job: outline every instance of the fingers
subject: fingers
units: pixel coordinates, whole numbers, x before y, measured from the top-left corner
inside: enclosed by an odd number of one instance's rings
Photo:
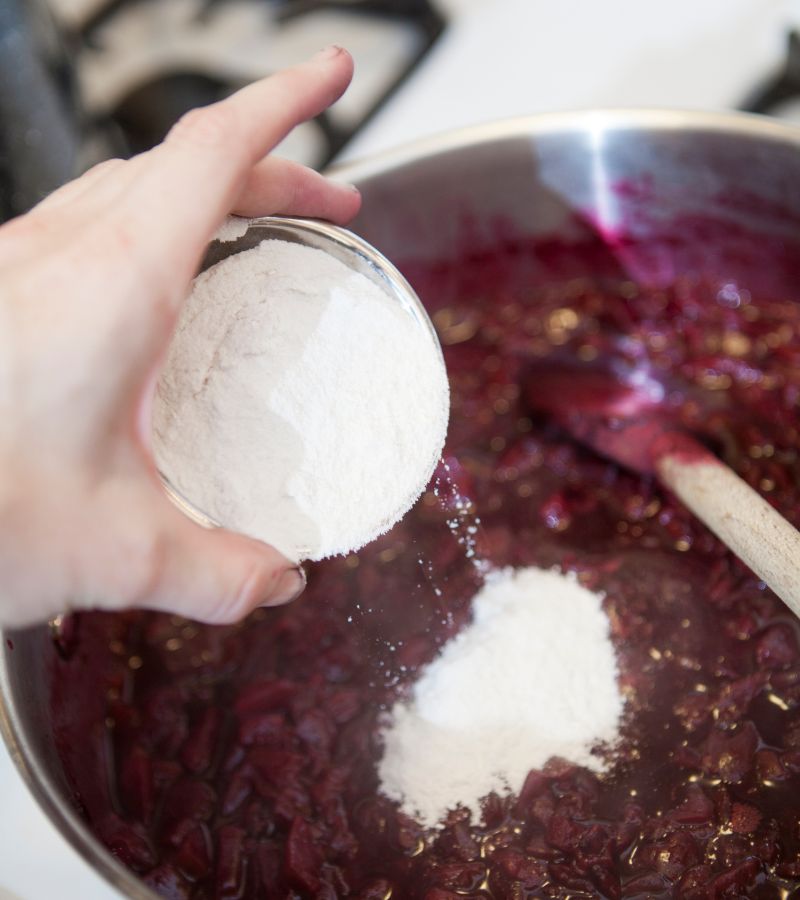
[[[296,598],[305,587],[305,574],[300,569],[266,544],[220,529],[205,529],[188,519],[166,497],[159,486],[139,478],[106,484],[95,498],[69,484],[62,493],[67,499],[43,511],[27,502],[15,512],[11,537],[0,545],[0,582],[11,603],[0,603],[0,626],[16,627],[29,625],[70,609],[92,608],[117,611],[137,607],[173,613],[211,624],[228,624],[242,619],[257,607],[282,605]],[[88,518],[75,522],[75,509],[83,510]]]
[[[357,214],[361,204],[361,198],[357,189],[351,186],[333,182],[313,170],[294,162],[276,157],[268,157],[253,167],[235,205],[235,211],[242,216],[255,216],[269,214],[305,216],[324,219],[339,224],[346,224]]]
[[[306,586],[303,570],[264,543],[221,529],[205,529],[188,518],[168,500],[161,485],[154,481],[152,470],[134,461],[125,474],[101,477],[96,473],[87,479],[71,468],[67,479],[58,471],[49,479],[37,469],[16,472],[19,490],[0,512],[0,523],[7,537],[0,545],[0,585],[14,603],[0,604],[0,626],[25,626],[70,609],[91,608],[113,610],[140,607],[178,614],[215,625],[236,622],[260,606],[275,606],[294,600]],[[119,458],[138,459],[138,454],[125,453]]]
[[[147,154],[147,163],[120,202],[118,211],[121,216],[133,216],[148,228],[145,250],[158,264],[168,257],[173,281],[177,274],[189,279],[201,250],[226,214],[234,207],[252,169],[293,127],[324,110],[342,94],[352,78],[353,63],[348,53],[340,48],[330,48],[303,64],[288,69],[248,86],[220,103],[190,112],[172,130],[164,144]]]
[[[28,215],[16,220],[61,235],[79,235],[87,217],[103,222],[111,237],[121,232],[131,263],[147,276],[152,297],[179,302],[205,245],[226,214],[235,208],[245,216],[279,213],[309,216],[346,224],[358,211],[361,202],[357,191],[328,181],[308,168],[283,160],[264,157],[294,126],[325,109],[344,92],[352,76],[353,61],[347,52],[334,46],[306,62],[248,86],[222,102],[189,113],[175,127],[163,145],[130,160],[110,160],[90,169],[81,177],[54,192]],[[30,236],[30,228],[7,232],[12,250]]]
[[[154,513],[141,545],[145,550],[145,558],[137,560],[139,576],[123,589],[122,605],[139,606],[183,615],[211,624],[223,624],[238,621],[258,607],[280,605],[295,599],[305,587],[305,573],[267,544],[221,529],[206,529],[191,521],[160,495],[154,503]]]

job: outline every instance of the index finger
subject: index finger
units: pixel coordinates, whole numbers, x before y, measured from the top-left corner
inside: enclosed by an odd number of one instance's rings
[[[225,215],[230,212],[252,167],[296,126],[326,109],[343,93],[352,78],[353,62],[346,50],[331,46],[305,63],[284,70],[248,86],[220,102],[190,112],[176,124],[162,145],[152,150],[117,209],[130,221],[131,217],[141,225],[145,254],[153,260],[163,259],[168,249],[172,276],[178,268],[186,278],[191,276],[200,254]]]

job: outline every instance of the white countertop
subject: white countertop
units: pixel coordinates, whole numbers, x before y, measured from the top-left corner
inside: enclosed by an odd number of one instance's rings
[[[0,743],[0,900],[109,900],[120,896],[93,872],[64,840],[30,796],[10,757],[4,743]]]
[[[557,4],[543,0],[497,0],[489,5],[467,1],[463,14],[448,28],[435,49],[397,95],[343,153],[345,159],[383,150],[417,137],[500,118],[556,110],[607,107],[667,107],[711,110],[736,106],[783,57],[788,26],[800,20],[800,2],[793,0],[675,0],[667,4],[642,3],[638,0],[562,0]],[[460,6],[458,0],[446,0],[442,5]]]
[[[800,20],[800,3],[787,0],[672,0],[667,4],[643,3],[639,0],[566,0],[494,0],[490,5],[473,0],[439,0],[441,7],[454,16],[450,26],[430,56],[348,150],[345,159],[364,155],[425,135],[502,117],[558,109],[606,106],[665,106],[714,109],[735,105],[783,56],[786,26]],[[56,832],[28,794],[4,747],[0,749],[0,900],[106,900],[120,896],[96,876]]]

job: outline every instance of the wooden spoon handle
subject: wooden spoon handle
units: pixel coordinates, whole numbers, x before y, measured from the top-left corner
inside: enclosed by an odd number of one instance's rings
[[[690,458],[666,453],[656,460],[655,467],[662,482],[724,543],[761,578],[796,615],[800,618],[800,533],[759,494],[730,469],[707,451],[702,451]]]

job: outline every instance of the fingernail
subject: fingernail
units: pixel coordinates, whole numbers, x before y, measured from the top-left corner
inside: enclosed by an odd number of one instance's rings
[[[360,191],[358,187],[356,185],[352,184],[347,184],[346,187],[352,192],[358,195],[360,195]]]
[[[344,52],[344,48],[338,45],[334,44],[328,46],[320,51],[313,57],[314,61],[326,61],[334,58]]]
[[[274,592],[262,605],[267,606],[272,606],[283,605],[291,602],[302,594],[306,586],[307,581],[305,572],[302,566],[298,566],[284,572],[279,581]]]

